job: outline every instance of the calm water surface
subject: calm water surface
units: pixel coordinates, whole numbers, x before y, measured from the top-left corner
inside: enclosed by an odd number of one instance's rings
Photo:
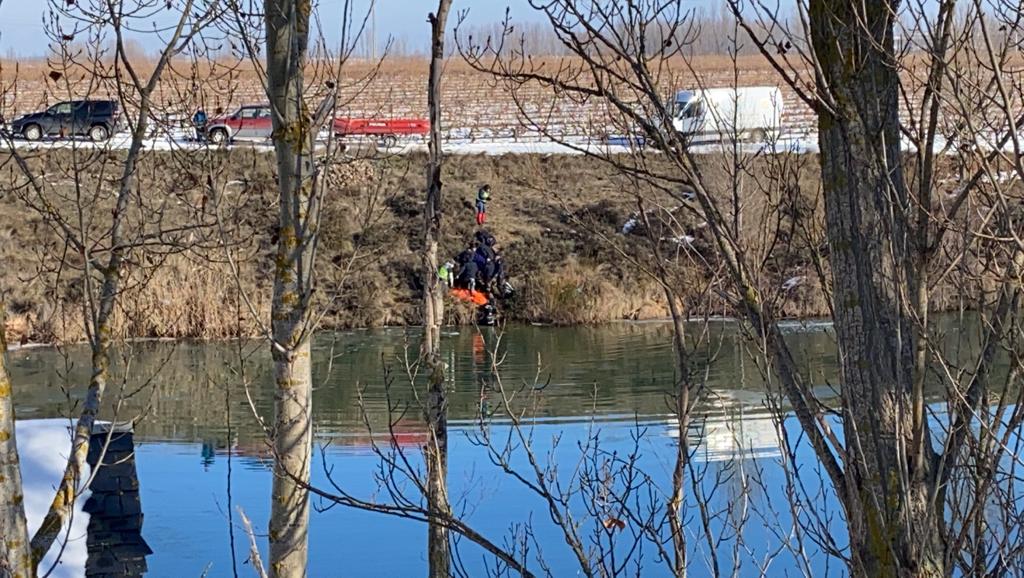
[[[134,345],[118,365],[129,368],[122,404],[105,408],[103,418],[130,419],[145,416],[136,427],[137,462],[145,520],[143,534],[155,552],[148,560],[151,577],[214,576],[253,575],[243,561],[248,546],[244,534],[235,527],[233,564],[229,511],[242,505],[260,533],[266,529],[271,481],[264,438],[254,411],[269,422],[273,414],[269,357],[263,344],[154,342]],[[670,326],[664,323],[622,323],[593,328],[510,327],[500,338],[502,381],[508,389],[539,381],[546,387],[531,399],[528,413],[536,446],[561,464],[573,463],[588,435],[599,435],[603,450],[627,453],[640,449],[639,465],[663,487],[668,487],[677,434],[669,409],[673,377]],[[318,447],[313,482],[325,485],[327,468],[346,491],[369,498],[377,494],[378,459],[371,450],[375,434],[388,423],[388,403],[403,409],[412,397],[402,362],[406,349],[416,351],[418,330],[393,329],[323,334],[316,340],[314,411]],[[500,544],[512,525],[530,520],[555,576],[577,576],[571,554],[538,498],[498,471],[472,439],[479,416],[497,403],[486,350],[499,341],[496,333],[465,328],[445,334],[444,349],[451,376],[450,486],[472,524]],[[775,426],[765,412],[762,377],[729,323],[716,324],[713,348],[698,354],[708,387],[690,437],[699,444],[696,461],[710,473],[734,471],[739,460],[759,466],[765,487],[752,489],[752,503],[781,528],[790,524],[785,508],[774,510],[782,482]],[[425,576],[425,528],[417,523],[341,508],[313,512],[310,542],[311,576]],[[88,357],[81,347],[62,353],[52,349],[28,349],[11,353],[20,419],[71,416],[84,391],[71,385],[86,382]],[[827,394],[836,374],[834,343],[824,324],[789,327],[801,367]],[[417,456],[423,437],[422,419],[414,406],[395,425],[401,445]],[[748,525],[746,544],[756,552],[770,537],[756,514]],[[459,549],[471,576],[482,573],[483,553],[467,543]],[[642,554],[643,576],[665,576],[665,568],[653,551]],[[725,482],[714,499],[724,503],[736,495],[735,483]],[[779,576],[795,567],[784,556],[776,564]],[[706,575],[706,560],[693,561],[693,576]],[[107,398],[113,399],[123,386],[114,385]],[[500,421],[494,431],[508,433]]]

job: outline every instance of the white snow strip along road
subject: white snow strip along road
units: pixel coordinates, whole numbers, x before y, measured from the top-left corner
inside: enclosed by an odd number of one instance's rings
[[[453,155],[558,154],[622,154],[631,152],[631,147],[578,137],[560,142],[539,139],[517,140],[496,138],[492,139],[450,139],[443,144],[444,152]],[[33,151],[53,149],[124,150],[130,146],[130,137],[126,134],[116,134],[107,141],[96,143],[83,138],[65,139],[50,139],[31,142],[20,139],[0,138],[0,150],[10,151],[12,147],[18,150]],[[746,143],[739,145],[743,153],[755,153],[767,149],[779,152],[817,152],[816,138],[812,137],[784,138],[771,145],[763,143]],[[217,148],[207,143],[197,142],[186,137],[173,135],[152,137],[143,141],[143,149],[153,151],[198,150],[206,147]],[[426,153],[427,143],[417,140],[399,140],[393,147],[377,147],[378,151],[385,154]],[[696,154],[708,154],[718,152],[731,152],[731,145],[715,144],[694,144],[691,149]],[[272,145],[266,140],[233,142],[229,147],[240,148],[244,147],[272,151]],[[364,140],[349,141],[349,146],[362,147],[372,146],[373,141]]]
[[[568,137],[561,142],[539,138],[515,139],[497,137],[484,139],[448,139],[443,144],[444,152],[454,155],[557,154],[625,154],[633,151],[629,146],[581,137]],[[53,139],[31,142],[20,139],[13,139],[6,135],[0,136],[0,151],[21,150],[72,149],[87,149],[124,150],[130,146],[130,135],[118,132],[107,141],[96,143],[84,138]],[[789,132],[773,143],[743,142],[738,149],[745,154],[764,153],[818,153],[817,133]],[[207,147],[216,148],[208,143],[198,142],[181,133],[168,133],[143,140],[143,149],[152,151],[199,150]],[[425,141],[415,138],[400,140],[392,146],[385,148],[368,139],[349,140],[346,144],[359,149],[374,147],[381,154],[398,154],[425,153],[428,149]],[[691,144],[691,151],[696,154],[732,153],[732,146],[727,143]],[[266,140],[245,140],[232,143],[228,148],[252,148],[263,151],[272,151],[272,144]],[[979,150],[991,150],[1002,136],[993,134],[977,138],[974,145]],[[956,146],[946,147],[947,143],[941,137],[936,139],[935,152],[956,152]],[[913,146],[904,138],[902,145],[904,150],[912,150]],[[1003,150],[1012,153],[1012,142],[1008,141]]]

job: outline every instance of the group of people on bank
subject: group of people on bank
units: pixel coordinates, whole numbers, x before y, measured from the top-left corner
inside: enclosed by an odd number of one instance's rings
[[[451,288],[480,292],[493,295],[502,295],[507,293],[508,282],[505,277],[504,264],[494,236],[485,230],[478,230],[474,235],[473,243],[455,257],[454,264],[451,260],[445,264],[443,278]]]
[[[476,231],[470,244],[453,259],[443,264],[438,273],[440,277],[450,289],[453,297],[468,302],[474,303],[480,307],[480,319],[482,323],[492,324],[496,318],[497,310],[494,305],[495,300],[509,298],[514,291],[507,279],[504,264],[496,238],[488,231],[481,228]],[[476,202],[476,223],[480,227],[485,223],[487,204],[490,200],[490,186],[485,184],[478,190]]]

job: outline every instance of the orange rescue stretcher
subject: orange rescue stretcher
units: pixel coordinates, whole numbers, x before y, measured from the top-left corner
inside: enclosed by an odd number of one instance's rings
[[[453,297],[462,301],[480,306],[486,305],[488,301],[487,295],[482,292],[474,290],[454,288],[449,291]]]

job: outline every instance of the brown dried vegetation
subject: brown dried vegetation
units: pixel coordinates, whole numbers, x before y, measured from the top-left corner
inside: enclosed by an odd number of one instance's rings
[[[447,193],[441,257],[451,258],[466,246],[476,229],[471,201],[480,183],[491,183],[494,193],[487,227],[497,238],[518,294],[505,309],[509,320],[569,324],[666,317],[663,292],[619,251],[641,260],[649,258],[642,235],[620,233],[636,210],[635,198],[621,178],[603,163],[573,155],[450,156],[443,174]],[[237,263],[237,282],[219,241],[198,242],[183,251],[142,257],[131,264],[115,332],[122,337],[222,338],[255,334],[258,330],[240,298],[241,289],[264,314],[268,311],[276,203],[271,155],[251,148],[217,152],[224,192],[220,204],[234,225],[229,238]],[[419,227],[422,220],[422,155],[338,165],[329,176],[319,255],[321,273],[317,293],[324,306],[327,329],[420,324]],[[80,341],[81,280],[73,269],[74,257],[61,269],[54,262],[65,250],[49,225],[8,191],[0,200],[0,258],[7,264],[0,282],[9,289],[7,333],[10,341]],[[805,157],[793,199],[773,199],[751,192],[744,232],[746,245],[766,254],[762,273],[777,287],[787,315],[794,317],[823,316],[829,311],[818,285],[814,249],[824,251],[819,184],[814,157]],[[190,173],[187,164],[167,162],[168,152],[143,154],[139,176],[147,193],[168,199],[164,227],[196,218],[195,208],[204,204],[204,174]],[[691,244],[664,239],[665,254],[714,255],[699,223],[666,199],[665,209],[694,236]],[[60,167],[68,167],[67,151],[50,151],[31,160],[52,186],[61,186]],[[766,239],[759,234],[758,206],[767,214],[780,213],[794,225],[789,237]],[[673,275],[684,289],[698,286],[703,267],[680,265]],[[951,285],[936,298],[936,308],[952,308],[961,294]],[[468,323],[474,318],[468,308],[448,307],[447,323]],[[945,281],[967,282],[974,264],[966,263]],[[19,186],[17,172],[3,171],[3,190]],[[722,298],[708,314],[733,314],[728,299]],[[782,291],[783,282],[802,276],[799,286]],[[695,295],[688,309],[704,301]]]

